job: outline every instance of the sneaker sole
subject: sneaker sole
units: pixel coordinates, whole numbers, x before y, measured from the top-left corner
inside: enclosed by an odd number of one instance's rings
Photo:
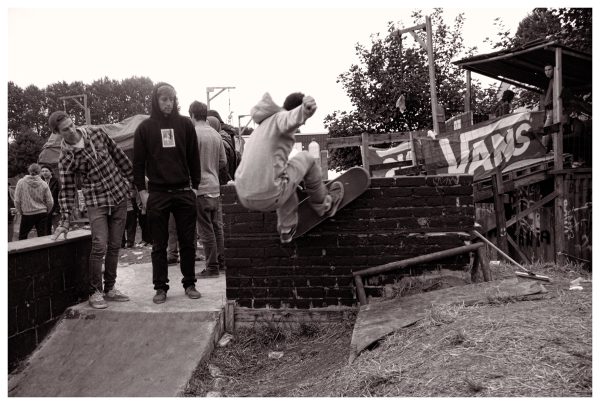
[[[94,309],[104,309],[108,308],[108,305],[104,305],[100,304],[101,305],[93,304],[90,303],[89,305]]]
[[[130,301],[130,298],[111,298],[106,296],[104,297],[105,301],[121,302],[125,302]]]
[[[157,304],[161,304],[166,302],[166,299],[162,300],[154,300],[153,298],[153,303]]]

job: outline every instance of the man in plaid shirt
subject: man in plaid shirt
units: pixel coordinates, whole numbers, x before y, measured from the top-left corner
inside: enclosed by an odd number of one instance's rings
[[[62,234],[67,237],[72,210],[75,204],[76,186],[76,176],[81,180],[82,191],[91,227],[92,237],[92,246],[89,260],[90,292],[89,305],[97,309],[107,308],[106,300],[115,301],[129,301],[128,297],[115,288],[116,274],[120,247],[127,214],[127,201],[131,196],[131,189],[133,182],[133,173],[132,164],[125,154],[101,128],[78,128],[64,111],[56,111],[49,116],[49,126],[53,132],[62,135],[61,151],[58,164],[61,189],[59,197],[61,220],[53,236],[55,240]],[[104,290],[102,286],[102,266],[104,262]]]

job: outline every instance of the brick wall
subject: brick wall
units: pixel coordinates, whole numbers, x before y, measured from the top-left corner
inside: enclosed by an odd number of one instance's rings
[[[8,367],[11,372],[19,362],[32,352],[48,333],[67,308],[77,303],[80,298],[87,298],[88,262],[91,244],[90,231],[78,230],[69,233],[69,238],[65,240],[51,241],[49,236],[8,243]]]
[[[352,272],[358,270],[462,245],[474,223],[472,176],[438,175],[434,176],[405,176],[372,179],[370,188],[356,200],[302,237],[288,245],[281,245],[276,229],[276,214],[249,211],[238,203],[233,185],[222,187],[227,266],[226,285],[227,300],[235,300],[238,306],[253,308],[318,308],[332,305],[351,306],[357,304]],[[462,269],[468,264],[469,256],[465,255],[366,279],[366,290],[368,295],[379,295],[383,285],[408,274],[420,274],[424,270],[437,268]]]

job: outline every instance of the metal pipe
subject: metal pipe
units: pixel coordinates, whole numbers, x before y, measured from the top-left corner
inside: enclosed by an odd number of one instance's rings
[[[470,252],[478,249],[484,246],[483,242],[479,242],[468,245],[419,256],[370,268],[353,272],[354,276],[360,275],[361,276],[373,275],[406,267],[448,257]]]

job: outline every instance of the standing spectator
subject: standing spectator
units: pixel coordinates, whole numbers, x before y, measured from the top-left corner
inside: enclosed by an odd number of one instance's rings
[[[175,218],[180,257],[180,267],[183,277],[182,282],[185,293],[189,298],[196,299],[202,295],[196,290],[195,263],[196,195],[195,191],[200,183],[200,163],[196,133],[190,119],[180,116],[175,90],[171,85],[161,82],[154,86],[151,98],[151,115],[139,125],[134,134],[134,181],[148,216],[153,243],[152,254],[153,282],[156,293],[152,301],[157,304],[164,303],[169,286],[167,257],[168,231],[169,216],[171,212]],[[144,178],[145,174],[148,178],[147,190]]]
[[[14,190],[11,186],[10,181],[8,184],[8,226],[8,242],[11,242],[14,236],[14,223],[15,219],[16,209],[14,205]]]
[[[37,236],[45,236],[47,233],[46,223],[47,224],[48,213],[53,209],[54,201],[49,186],[40,176],[41,167],[35,162],[28,167],[28,175],[19,180],[16,186],[14,202],[17,213],[21,215],[21,219],[19,233],[19,240],[27,239],[28,234],[35,225]]]
[[[46,165],[41,165],[41,178],[46,181],[50,189],[53,198],[54,204],[52,209],[49,213],[47,219],[47,229],[46,234],[48,235],[52,234],[53,227],[56,228],[58,224],[60,217],[58,206],[58,197],[60,189],[60,184],[57,178],[53,176],[52,169]]]
[[[226,185],[228,182],[233,180],[236,167],[236,153],[234,144],[230,136],[225,131],[221,130],[221,125],[218,119],[212,116],[208,116],[206,122],[218,133],[219,133],[224,147],[227,163],[224,167],[220,168],[218,176],[220,185]]]
[[[138,208],[136,202],[135,194],[138,194],[134,189],[133,191],[134,197],[127,199],[127,211],[126,222],[121,245],[122,248],[131,248],[134,246],[136,233],[137,229],[137,220]]]
[[[130,298],[115,288],[120,247],[127,214],[127,199],[131,197],[132,165],[126,155],[102,129],[96,127],[76,128],[70,117],[63,111],[56,111],[49,116],[49,126],[53,132],[62,135],[61,150],[58,165],[61,188],[59,195],[61,220],[52,238],[57,239],[62,233],[66,239],[69,230],[71,215],[75,207],[75,195],[80,194],[79,203],[86,207],[92,235],[92,245],[89,259],[90,291],[89,305],[96,309],[102,309],[108,306],[105,300],[112,301],[128,301]],[[81,184],[81,193],[76,187],[76,177]]]
[[[544,66],[544,73],[548,79],[548,83],[544,97],[544,101],[545,119],[544,126],[548,126],[553,124],[553,85],[554,81],[553,79],[554,67],[551,63]]]
[[[223,122],[219,114],[216,110],[209,110],[207,115],[209,124],[219,132],[223,140],[227,159],[227,163],[226,172],[230,180],[234,180],[236,170],[241,160],[241,156],[238,150],[235,149],[236,141],[235,137],[238,133],[238,130],[232,126]],[[222,183],[225,179],[224,175],[220,175],[220,181],[222,185],[228,182]],[[213,120],[215,117],[217,121],[219,129],[215,128],[216,124]]]
[[[502,97],[495,107],[493,112],[496,117],[500,117],[510,114],[512,108],[511,104],[513,99],[515,95],[513,91],[509,90],[505,90],[502,95]]]
[[[287,160],[295,142],[294,132],[313,115],[317,107],[314,98],[300,93],[292,93],[286,98],[283,109],[275,104],[268,93],[251,109],[252,118],[258,125],[245,145],[242,160],[235,174],[235,185],[239,201],[247,208],[262,211],[276,210],[278,221],[277,228],[282,243],[290,243],[295,233],[298,220],[297,209],[298,205],[297,186],[303,181],[312,207],[319,216],[334,216],[343,197],[343,184],[335,180],[329,189],[323,183],[320,166],[307,151],[300,152]]]
[[[224,268],[225,264],[224,257],[224,244],[222,210],[219,179],[219,170],[226,167],[227,162],[225,152],[224,143],[220,134],[207,123],[207,105],[195,100],[189,107],[189,113],[197,135],[201,166],[201,179],[197,195],[198,232],[203,245],[207,268],[196,274],[199,277],[218,277],[220,268]]]

